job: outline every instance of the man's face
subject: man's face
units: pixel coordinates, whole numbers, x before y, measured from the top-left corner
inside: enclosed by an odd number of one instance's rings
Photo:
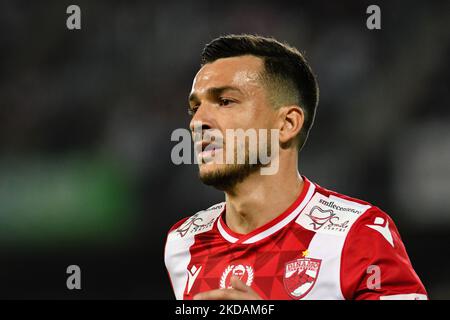
[[[216,149],[212,151],[204,151],[201,155],[205,162],[199,162],[199,174],[202,181],[209,185],[215,186],[221,189],[226,189],[235,185],[257,169],[261,165],[248,163],[249,154],[258,150],[248,150],[248,144],[240,144],[234,143],[234,154],[242,147],[246,160],[244,164],[238,164],[236,156],[233,163],[225,163],[225,151],[227,146],[226,129],[272,129],[276,118],[276,112],[270,104],[267,94],[267,88],[261,83],[260,75],[264,68],[263,60],[257,57],[248,55],[244,56],[219,59],[202,67],[194,79],[189,101],[191,110],[195,111],[190,124],[191,131],[206,133],[218,130],[223,137],[222,149]],[[223,156],[223,163],[214,160]],[[202,140],[197,142],[194,136],[194,142],[201,144]],[[198,129],[201,123],[201,130]]]

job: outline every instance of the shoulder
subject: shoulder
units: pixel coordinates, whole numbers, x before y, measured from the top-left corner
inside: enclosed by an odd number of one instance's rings
[[[297,219],[297,223],[309,230],[319,234],[332,235],[325,238],[331,241],[337,240],[335,236],[340,237],[344,252],[355,248],[361,252],[365,252],[369,255],[374,254],[383,249],[387,250],[394,247],[403,248],[403,244],[400,235],[394,222],[390,216],[378,207],[366,201],[341,194],[331,190],[326,189],[316,184],[315,192],[313,196]],[[381,248],[375,251],[374,248]]]
[[[308,210],[313,217],[327,212],[328,216],[331,216],[330,221],[331,228],[325,228],[324,232],[335,234],[345,235],[345,245],[344,250],[351,247],[356,248],[361,252],[365,251],[368,255],[376,253],[375,247],[386,251],[390,248],[404,248],[397,228],[392,218],[384,211],[378,207],[366,201],[344,195],[324,188],[316,185],[316,192],[308,206],[312,209]]]
[[[341,194],[337,192],[327,189],[315,184],[315,191],[311,199],[302,211],[297,220],[298,224],[307,229],[314,232],[338,236],[347,237],[354,225],[358,224],[363,220],[368,219],[375,214],[379,212],[384,217],[384,213],[369,202]]]
[[[347,242],[353,242],[363,240],[361,239],[369,240],[368,245],[373,245],[379,242],[386,242],[393,246],[395,235],[399,238],[398,231],[392,218],[384,211],[378,207],[366,201],[348,196],[329,190],[319,187],[320,193],[328,195],[329,199],[335,200],[334,203],[327,203],[327,205],[332,206],[336,209],[335,204],[338,204],[342,203],[348,205],[338,209],[342,209],[337,211],[357,213],[353,217],[351,227],[347,232]]]
[[[395,223],[389,215],[378,207],[368,202],[340,194],[316,185],[316,192],[306,208],[303,223],[311,228],[316,227],[315,232],[334,235],[325,237],[328,241],[338,242],[342,244],[340,251],[340,279],[342,294],[347,299],[388,299],[392,298],[411,299],[421,299],[426,298],[426,290],[413,268]]]
[[[170,229],[168,233],[168,241],[179,239],[185,239],[194,237],[195,235],[209,231],[214,227],[214,223],[223,211],[225,206],[225,201],[214,205],[206,209],[200,211],[191,216],[186,217],[182,219],[173,225]]]

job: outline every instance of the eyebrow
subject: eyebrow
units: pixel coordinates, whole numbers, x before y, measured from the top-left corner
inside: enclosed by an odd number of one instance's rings
[[[223,86],[221,87],[212,87],[207,89],[206,94],[209,96],[218,96],[222,94],[226,91],[235,91],[241,94],[243,93],[239,88],[231,86]],[[191,93],[188,98],[189,102],[196,101],[198,101],[199,100],[197,94],[195,93]]]

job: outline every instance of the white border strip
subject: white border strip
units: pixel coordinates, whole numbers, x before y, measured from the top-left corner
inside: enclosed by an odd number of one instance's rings
[[[221,221],[220,216],[217,220],[217,226],[219,231],[224,238],[228,241],[232,243],[234,243],[238,241],[239,239],[232,236],[227,233],[223,227],[220,221]]]

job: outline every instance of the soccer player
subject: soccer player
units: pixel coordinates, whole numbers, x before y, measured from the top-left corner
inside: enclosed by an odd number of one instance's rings
[[[192,114],[191,131],[205,133],[218,130],[224,138],[221,145],[208,150],[205,140],[193,138],[196,145],[200,146],[199,177],[206,184],[224,191],[225,201],[179,221],[169,231],[165,249],[165,262],[176,298],[183,299],[427,299],[427,293],[411,264],[395,224],[385,212],[367,202],[349,197],[321,187],[298,172],[298,155],[306,141],[314,120],[319,94],[315,76],[299,50],[273,39],[249,35],[229,35],[215,39],[203,49],[201,67],[194,79],[189,99],[189,109]],[[227,140],[226,129],[258,129],[277,130],[276,153],[271,151],[271,163],[250,163],[250,156],[256,152],[249,147],[249,143],[240,144]],[[240,147],[244,149],[245,163],[217,161],[217,155],[223,154],[231,145],[235,154]],[[262,174],[261,169],[270,165],[274,160],[278,161],[276,174]],[[258,146],[270,148],[266,139],[258,137]]]

